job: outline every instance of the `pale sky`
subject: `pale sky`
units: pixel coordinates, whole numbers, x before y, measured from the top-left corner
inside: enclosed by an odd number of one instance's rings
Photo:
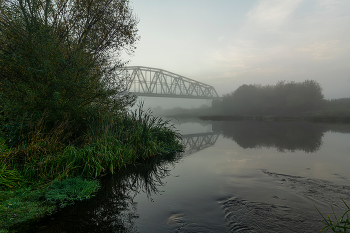
[[[171,0],[131,0],[131,5],[140,21],[138,26],[141,39],[137,44],[137,48],[133,56],[126,58],[130,60],[130,65],[151,67],[164,69],[207,84],[213,85],[220,96],[233,91],[243,84],[275,84],[278,80],[295,81],[302,81],[309,79],[318,81],[322,85],[326,99],[335,98],[350,97],[350,0]]]

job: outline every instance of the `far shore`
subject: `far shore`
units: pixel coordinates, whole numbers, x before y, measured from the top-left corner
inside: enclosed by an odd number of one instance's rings
[[[254,116],[232,115],[204,115],[200,116],[186,115],[168,115],[167,118],[179,118],[183,119],[188,118],[196,118],[201,120],[210,121],[231,121],[254,120],[277,121],[308,121],[316,123],[341,123],[350,124],[350,116],[346,116],[324,115],[320,115],[298,116]]]

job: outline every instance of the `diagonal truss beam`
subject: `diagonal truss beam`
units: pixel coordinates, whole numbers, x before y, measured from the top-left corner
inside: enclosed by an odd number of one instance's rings
[[[213,99],[220,98],[216,91],[214,87],[182,76],[171,72],[160,69],[140,66],[130,66],[122,68],[122,72],[124,72],[125,77],[128,77],[127,88],[130,92],[140,96],[164,97],[179,98],[208,99]]]
[[[197,152],[214,145],[219,137],[220,133],[216,132],[212,132],[208,133],[188,134],[182,136],[183,142],[186,147],[185,151],[182,156],[186,156]]]

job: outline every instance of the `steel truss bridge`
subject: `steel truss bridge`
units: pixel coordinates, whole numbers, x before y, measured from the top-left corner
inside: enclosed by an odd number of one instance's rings
[[[138,96],[159,97],[184,98],[201,99],[212,99],[220,98],[216,91],[214,87],[182,76],[171,72],[160,69],[140,66],[131,66],[122,68],[121,72],[125,72],[124,76],[129,78],[126,84],[128,91]]]
[[[209,133],[187,134],[182,136],[184,145],[186,146],[185,152],[183,152],[183,156],[187,156],[212,146],[215,144],[220,134],[220,132],[211,132]]]

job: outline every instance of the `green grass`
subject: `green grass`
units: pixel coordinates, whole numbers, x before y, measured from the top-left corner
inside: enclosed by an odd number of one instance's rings
[[[350,209],[349,207],[343,199],[342,200],[344,204],[345,204],[346,208],[345,212],[340,216],[337,216],[334,211],[333,206],[330,207],[332,207],[332,211],[334,216],[334,220],[332,220],[328,213],[327,216],[327,218],[323,216],[316,206],[315,207],[322,217],[323,219],[323,221],[322,221],[325,225],[325,227],[321,229],[321,232],[325,232],[329,230],[332,230],[332,232],[337,233],[350,233],[350,220],[349,215]]]
[[[54,181],[52,185],[45,187],[35,187],[35,186],[0,192],[0,229],[6,230],[12,226],[41,218],[56,211],[58,207],[62,208],[68,205],[74,204],[75,202],[84,200],[94,196],[100,186],[98,180],[88,180],[77,177],[59,181]]]
[[[132,113],[115,118],[107,115],[101,115],[89,118],[89,130],[85,133],[83,145],[73,145],[75,144],[64,145],[60,140],[64,131],[60,129],[59,132],[50,132],[45,134],[40,131],[41,127],[37,127],[37,132],[33,133],[33,136],[29,143],[13,149],[9,152],[3,153],[0,158],[4,165],[4,172],[8,173],[6,182],[13,182],[10,185],[15,183],[10,180],[10,174],[14,180],[23,176],[26,180],[31,181],[46,183],[56,179],[63,179],[76,176],[93,177],[97,177],[104,174],[113,173],[119,169],[126,166],[151,157],[182,151],[181,137],[169,122],[157,117],[152,116],[150,112],[145,112],[141,109],[137,109]],[[18,175],[16,171],[22,171]],[[2,180],[3,185],[6,185]]]
[[[25,183],[25,181],[18,171],[16,170],[12,170],[7,168],[6,164],[0,164],[0,190],[7,188],[16,188],[22,186],[20,185]]]
[[[182,151],[181,136],[169,122],[157,117],[152,116],[151,111],[144,111],[140,108],[132,112],[115,117],[107,114],[96,114],[88,119],[88,130],[82,133],[78,143],[66,143],[65,139],[69,133],[69,124],[64,121],[49,132],[45,131],[44,120],[40,121],[26,142],[15,148],[9,148],[5,145],[4,140],[0,139],[0,228],[5,230],[14,225],[40,218],[55,211],[58,207],[62,207],[92,197],[99,187],[98,182],[90,178],[97,178],[105,174],[117,172],[133,164],[143,163],[150,158],[161,158]]]
[[[0,192],[0,229],[7,229],[11,226],[20,223],[31,220],[35,220],[53,212],[56,209],[54,205],[49,205],[43,201],[43,190],[37,190],[29,188],[22,188],[20,189]]]
[[[96,180],[84,180],[78,177],[73,178],[60,181],[55,181],[44,194],[46,202],[59,205],[62,208],[68,205],[72,205],[77,201],[81,201],[87,199],[93,196],[96,191],[100,188],[99,182]]]

